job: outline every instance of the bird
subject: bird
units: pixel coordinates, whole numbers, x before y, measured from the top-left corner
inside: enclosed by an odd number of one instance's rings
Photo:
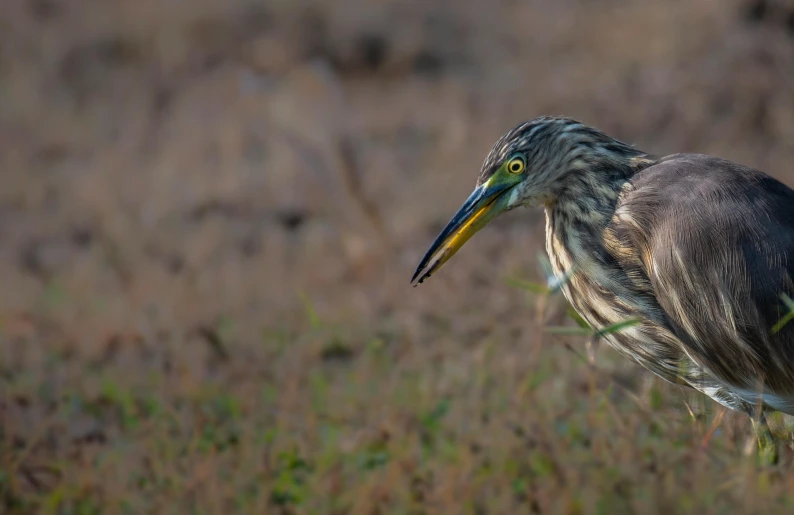
[[[794,416],[794,322],[787,323],[794,315],[794,189],[759,170],[715,156],[693,153],[678,153],[661,157],[638,149],[576,119],[560,116],[541,116],[519,124],[500,136],[484,160],[473,191],[428,249],[410,281],[415,287],[436,272],[475,234],[498,215],[519,207],[545,209],[545,248],[555,276],[567,278],[559,286],[570,306],[593,328],[604,328],[631,318],[638,322],[602,336],[611,347],[665,381],[698,390],[724,407],[750,415],[760,451],[777,461],[777,449],[765,416],[776,411]]]

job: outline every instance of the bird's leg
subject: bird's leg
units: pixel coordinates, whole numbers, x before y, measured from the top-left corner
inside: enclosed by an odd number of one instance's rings
[[[765,414],[761,412],[759,418],[751,417],[757,443],[759,460],[762,465],[773,465],[778,463],[779,459],[779,455],[778,444],[769,427]]]

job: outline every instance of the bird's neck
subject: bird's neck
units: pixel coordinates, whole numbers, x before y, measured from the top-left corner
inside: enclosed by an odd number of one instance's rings
[[[561,180],[552,197],[546,204],[546,210],[558,223],[580,231],[601,231],[612,217],[620,196],[633,176],[639,171],[653,164],[657,159],[647,154],[638,152],[633,155],[622,156],[618,158],[611,156],[607,159],[574,162]]]
[[[574,262],[602,262],[606,259],[603,241],[603,232],[613,216],[621,195],[630,184],[631,178],[639,171],[655,162],[655,158],[646,154],[639,153],[620,159],[611,158],[609,161],[589,163],[585,166],[578,165],[569,170],[552,199],[546,203],[547,235],[547,249],[553,262],[560,271],[568,270]]]

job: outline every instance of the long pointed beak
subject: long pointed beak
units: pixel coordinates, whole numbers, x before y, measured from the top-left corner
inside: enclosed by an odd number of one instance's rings
[[[510,189],[510,185],[501,184],[490,187],[487,183],[476,188],[451,220],[436,238],[425,255],[420,262],[411,280],[414,286],[420,284],[444,264],[478,231],[497,215],[504,211],[506,202],[503,194]]]

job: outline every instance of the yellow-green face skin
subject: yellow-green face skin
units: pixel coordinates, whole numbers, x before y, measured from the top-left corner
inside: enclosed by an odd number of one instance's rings
[[[525,164],[521,156],[515,156],[504,162],[486,182],[476,188],[435,240],[421,261],[412,278],[411,283],[420,284],[445,263],[478,231],[494,218],[507,209],[510,190],[524,180]]]

